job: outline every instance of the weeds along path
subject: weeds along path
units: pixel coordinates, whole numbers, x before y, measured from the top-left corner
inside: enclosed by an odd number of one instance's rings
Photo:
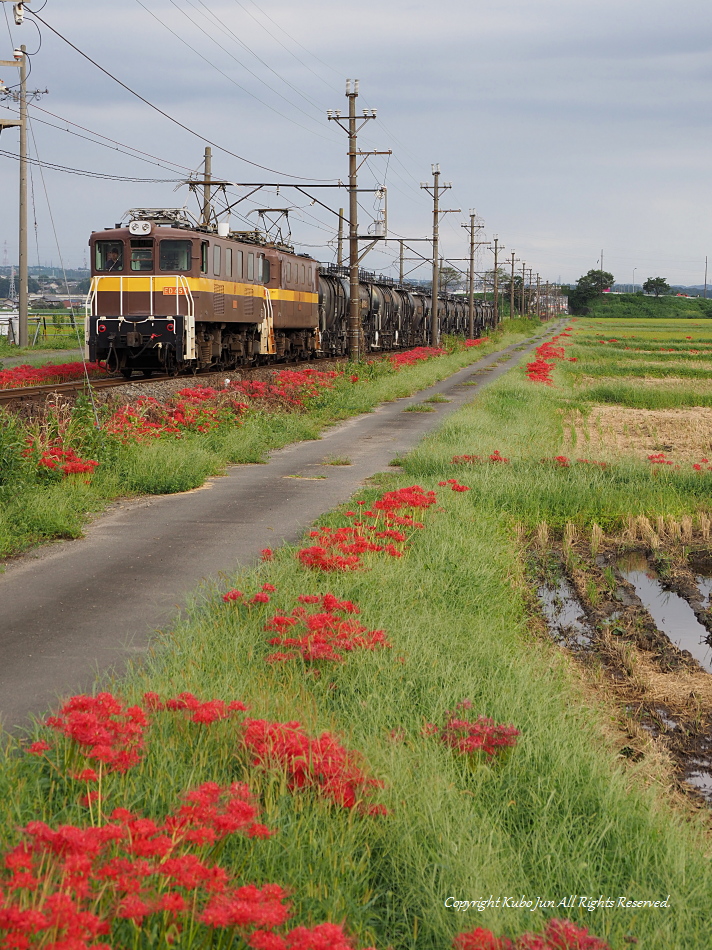
[[[202,488],[176,495],[156,496],[118,504],[89,527],[83,539],[55,544],[9,563],[0,580],[2,612],[0,687],[0,716],[6,729],[21,725],[30,714],[40,715],[62,695],[90,687],[97,673],[121,666],[126,659],[146,649],[155,628],[168,622],[199,583],[257,560],[261,550],[298,537],[306,525],[347,498],[368,478],[412,447],[444,417],[471,400],[479,389],[517,364],[525,351],[537,344],[514,343],[413,396],[380,405],[374,412],[359,416],[324,431],[320,440],[297,443],[272,453],[268,464],[231,466],[225,476],[208,480]],[[423,404],[428,411],[407,411],[438,394],[450,402]],[[347,458],[349,465],[333,464]]]

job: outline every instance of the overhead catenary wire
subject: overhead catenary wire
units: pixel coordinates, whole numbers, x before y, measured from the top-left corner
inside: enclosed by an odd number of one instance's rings
[[[156,14],[145,6],[140,0],[135,2],[170,33],[204,62],[247,95],[253,98],[266,108],[272,111],[282,118],[312,134],[318,135],[326,140],[331,141],[328,137],[306,127],[294,119],[277,109],[248,89],[203,55],[193,46],[168,25]],[[204,34],[230,57],[260,81],[265,82],[224,48],[218,41],[213,39],[200,25],[195,23],[182,9],[175,4],[174,0],[168,0],[176,9],[188,19],[190,23]],[[285,99],[291,105],[309,118],[314,118],[299,107]],[[269,89],[279,95],[279,93],[266,83],[264,83]]]
[[[232,157],[252,166],[280,176],[300,181],[311,182],[324,180],[305,176],[301,176],[281,171],[251,160],[223,146],[186,125],[159,107],[122,81],[81,49],[36,13],[28,10],[29,14],[38,20],[60,39],[103,73],[147,106],[180,128],[207,144]],[[329,179],[330,182],[338,179]]]

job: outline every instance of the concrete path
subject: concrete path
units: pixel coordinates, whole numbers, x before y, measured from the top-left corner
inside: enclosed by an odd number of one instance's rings
[[[89,690],[98,672],[121,668],[129,656],[144,651],[155,629],[170,622],[201,582],[256,562],[262,549],[299,539],[306,526],[357,491],[368,477],[385,469],[393,458],[410,450],[446,416],[472,400],[482,387],[516,365],[523,352],[542,342],[540,337],[535,343],[514,346],[496,353],[413,396],[382,405],[374,411],[327,429],[320,440],[297,443],[272,453],[268,465],[232,465],[225,476],[210,479],[203,488],[177,495],[153,496],[116,504],[89,526],[83,539],[47,545],[9,563],[0,578],[0,717],[6,729],[22,726],[30,715],[41,715],[63,695]],[[450,398],[450,403],[433,404],[434,413],[404,412],[405,408],[437,392]],[[353,464],[341,467],[325,464],[326,458],[346,455]],[[509,355],[508,361],[481,375],[476,372]]]

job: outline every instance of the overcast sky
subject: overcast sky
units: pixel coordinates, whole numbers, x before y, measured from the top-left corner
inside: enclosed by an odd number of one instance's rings
[[[360,78],[360,106],[379,110],[361,134],[359,147],[393,151],[393,156],[370,158],[359,173],[364,188],[386,184],[390,232],[394,237],[427,237],[432,226],[432,201],[419,182],[431,179],[431,163],[438,161],[445,181],[453,181],[442,206],[462,210],[443,217],[443,251],[451,259],[467,257],[467,235],[461,226],[475,208],[486,228],[545,280],[570,282],[598,264],[603,249],[605,268],[621,283],[660,275],[677,284],[702,283],[705,254],[712,256],[712,217],[709,204],[712,131],[712,7],[707,0],[363,0],[355,5],[330,0],[30,0],[42,19],[113,75],[195,133],[183,130],[123,89],[42,24],[41,49],[33,56],[29,89],[50,89],[33,110],[31,153],[44,162],[131,178],[177,179],[198,168],[207,139],[215,142],[213,173],[235,183],[347,178],[346,138],[324,112],[346,108],[345,78]],[[45,169],[32,174],[30,261],[59,264],[48,201],[64,261],[69,268],[82,265],[90,231],[115,224],[129,207],[193,206],[185,188],[172,183],[110,181]],[[240,205],[241,215],[256,207],[292,206],[292,231],[297,247],[329,262],[335,259],[336,217],[295,191],[270,192]],[[0,153],[0,263],[17,261],[17,160]],[[11,3],[0,3],[0,60],[23,42],[31,54],[41,39],[30,15],[22,27],[13,26]],[[368,268],[397,274],[396,242],[368,255]],[[154,157],[145,161],[99,144],[99,134]],[[316,196],[335,209],[348,204],[346,192],[318,190]],[[18,154],[18,134],[13,128],[0,135],[0,151]],[[372,193],[361,194],[362,231],[377,204]],[[16,69],[0,67],[7,85],[17,81]],[[479,262],[491,266],[492,254],[483,248]],[[238,160],[232,152],[269,170]]]

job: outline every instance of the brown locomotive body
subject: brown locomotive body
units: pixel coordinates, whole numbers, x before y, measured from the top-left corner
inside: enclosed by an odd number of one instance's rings
[[[133,369],[170,371],[184,366],[233,365],[263,356],[296,358],[316,354],[320,349],[317,263],[310,258],[292,253],[288,248],[261,243],[257,233],[217,233],[178,222],[147,218],[134,219],[128,226],[93,233],[90,240],[92,283],[87,303],[86,334],[89,357],[130,375]]]

